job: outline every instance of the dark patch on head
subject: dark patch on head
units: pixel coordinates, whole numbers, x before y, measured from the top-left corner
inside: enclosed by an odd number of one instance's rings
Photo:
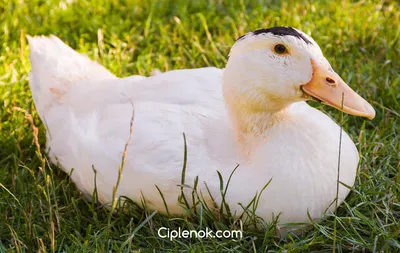
[[[298,32],[298,31],[291,27],[273,27],[271,28],[263,29],[259,29],[252,32],[251,34],[255,35],[256,36],[261,34],[270,33],[271,33],[278,36],[292,36],[297,37],[297,38],[302,40],[308,44],[314,44],[302,34]],[[238,40],[242,39],[245,35],[243,35],[236,40]]]
[[[238,38],[235,40],[238,41],[244,38],[248,33],[243,35],[242,35]]]

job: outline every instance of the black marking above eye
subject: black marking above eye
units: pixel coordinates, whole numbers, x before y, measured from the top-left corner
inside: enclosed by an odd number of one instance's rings
[[[293,36],[304,41],[305,43],[310,44],[312,45],[313,43],[305,36],[301,33],[299,32],[295,29],[291,27],[271,27],[273,28],[261,29],[256,30],[248,34],[252,34],[256,36],[259,35],[263,34],[270,33],[277,36]],[[240,37],[236,40],[240,40],[247,36],[244,35]]]
[[[275,53],[282,55],[283,54],[287,53],[287,48],[282,44],[278,44],[274,46],[274,49]]]

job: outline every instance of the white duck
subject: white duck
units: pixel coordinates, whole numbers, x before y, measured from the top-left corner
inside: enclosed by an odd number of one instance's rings
[[[232,177],[226,197],[232,212],[243,213],[243,208],[237,203],[248,204],[272,177],[272,180],[261,196],[256,214],[268,221],[281,212],[280,223],[308,221],[307,211],[313,219],[321,217],[326,210],[333,210],[336,193],[340,127],[325,114],[303,102],[312,97],[347,113],[372,119],[375,115],[374,108],[356,93],[334,72],[315,41],[301,31],[288,27],[275,27],[251,32],[239,38],[231,49],[226,69],[207,68],[175,70],[147,78],[139,76],[118,78],[101,66],[74,51],[55,36],[29,38],[32,71],[30,85],[37,110],[47,129],[47,144],[52,161],[58,163],[68,174],[73,168],[72,179],[83,192],[90,195],[94,189],[94,167],[97,172],[97,192],[101,202],[111,204],[113,188],[116,184],[125,144],[129,140],[131,119],[134,110],[132,133],[117,196],[127,196],[139,204],[143,195],[149,208],[166,212],[163,200],[156,186],[161,190],[171,214],[181,215],[186,212],[178,202],[184,158],[184,132],[187,139],[187,163],[185,184],[192,185],[199,176],[198,190],[209,200],[204,181],[218,205],[221,199],[217,169],[226,181],[235,167],[240,164]],[[347,134],[343,133],[341,148],[340,181],[349,186],[354,184],[359,157],[356,147]],[[339,204],[347,195],[350,189],[339,185]]]

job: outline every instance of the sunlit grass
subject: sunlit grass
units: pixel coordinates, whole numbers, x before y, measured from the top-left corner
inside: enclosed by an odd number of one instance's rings
[[[0,0],[0,241],[0,251],[21,252],[51,251],[82,252],[114,252],[152,249],[176,251],[182,250],[255,252],[253,251],[332,251],[334,239],[334,222],[336,218],[336,250],[340,252],[358,251],[389,252],[400,251],[400,124],[400,5],[394,1],[343,1],[339,4],[335,1],[206,1],[72,0]],[[239,226],[232,217],[218,217],[207,211],[193,213],[192,217],[174,218],[152,213],[142,210],[128,199],[109,220],[109,211],[96,202],[86,201],[65,173],[44,161],[45,153],[37,149],[31,123],[17,107],[24,109],[33,116],[33,124],[39,128],[39,146],[45,146],[44,128],[36,113],[28,85],[29,62],[27,57],[29,51],[25,35],[54,34],[79,51],[100,62],[118,76],[128,76],[134,74],[149,75],[154,68],[162,71],[209,66],[224,67],[229,49],[237,37],[251,30],[277,25],[290,25],[309,33],[319,44],[334,68],[355,90],[372,103],[377,111],[377,116],[372,122],[344,114],[343,127],[351,136],[361,155],[360,170],[353,190],[335,216],[331,215],[315,225],[313,229],[300,235],[289,234],[281,236],[273,224],[264,224],[259,230],[246,228],[243,240],[191,239],[168,240],[157,237],[157,229],[162,226],[174,229],[201,229],[207,227],[215,229],[226,229]],[[339,121],[340,115],[337,111],[313,103]]]

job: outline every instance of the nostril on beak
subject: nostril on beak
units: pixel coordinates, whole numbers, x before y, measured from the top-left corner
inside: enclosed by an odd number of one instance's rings
[[[330,85],[334,85],[335,84],[335,80],[329,77],[326,77],[326,82]]]

